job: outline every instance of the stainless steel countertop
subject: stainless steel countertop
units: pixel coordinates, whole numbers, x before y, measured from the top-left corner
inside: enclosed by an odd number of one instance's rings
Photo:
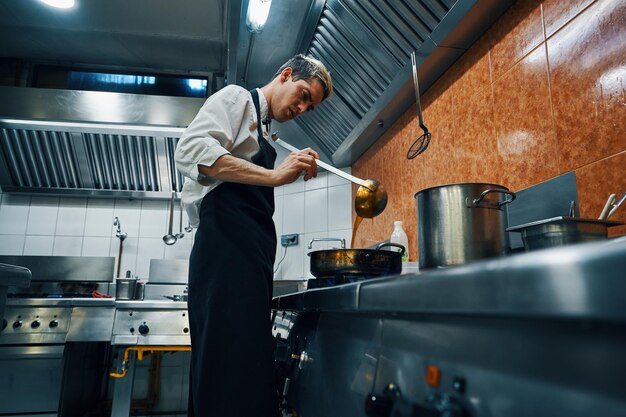
[[[149,309],[170,310],[174,309],[187,310],[187,302],[180,301],[164,300],[119,300],[115,301],[115,305],[116,309],[130,309],[134,310],[145,309]]]
[[[473,263],[458,267],[426,271],[416,274],[380,278],[336,287],[311,290],[277,297],[273,301],[273,308],[279,310],[355,312],[388,314],[428,314],[473,315],[516,317],[541,317],[563,319],[591,319],[615,321],[626,321],[626,236],[618,239],[574,245],[566,247],[543,250]]]

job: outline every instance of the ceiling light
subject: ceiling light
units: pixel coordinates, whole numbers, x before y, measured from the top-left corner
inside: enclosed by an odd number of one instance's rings
[[[261,33],[268,17],[271,4],[271,0],[250,0],[248,6],[246,18],[246,25],[249,31],[253,33]]]
[[[50,6],[57,8],[65,9],[72,8],[75,4],[75,0],[40,0],[44,3]]]

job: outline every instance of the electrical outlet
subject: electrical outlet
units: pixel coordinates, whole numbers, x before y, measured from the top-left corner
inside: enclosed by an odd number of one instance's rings
[[[287,235],[282,235],[281,238],[281,243],[282,247],[284,247],[293,246],[298,244],[298,234],[289,234]]]

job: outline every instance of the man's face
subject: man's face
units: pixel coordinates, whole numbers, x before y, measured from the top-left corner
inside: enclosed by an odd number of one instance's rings
[[[284,122],[299,116],[307,111],[311,111],[320,104],[323,98],[323,87],[319,80],[315,78],[309,81],[301,80],[293,81],[291,74],[291,68],[287,68],[280,74],[281,82],[272,99],[271,106],[272,118],[280,122]]]

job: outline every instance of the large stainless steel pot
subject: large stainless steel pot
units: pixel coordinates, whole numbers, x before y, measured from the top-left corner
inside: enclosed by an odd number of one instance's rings
[[[402,269],[402,264],[401,260],[405,250],[404,246],[393,243],[382,243],[374,249],[338,249],[313,251],[308,254],[310,257],[310,268],[312,275],[318,278],[337,276],[379,276],[397,274],[401,273]],[[401,248],[400,252],[385,250],[381,248],[391,246]]]
[[[417,207],[418,228],[418,249],[420,269],[460,265],[475,260],[504,255],[508,249],[508,241],[506,231],[506,219],[503,206],[515,200],[515,194],[503,186],[495,184],[477,183],[462,183],[438,186],[422,190],[415,194]]]

